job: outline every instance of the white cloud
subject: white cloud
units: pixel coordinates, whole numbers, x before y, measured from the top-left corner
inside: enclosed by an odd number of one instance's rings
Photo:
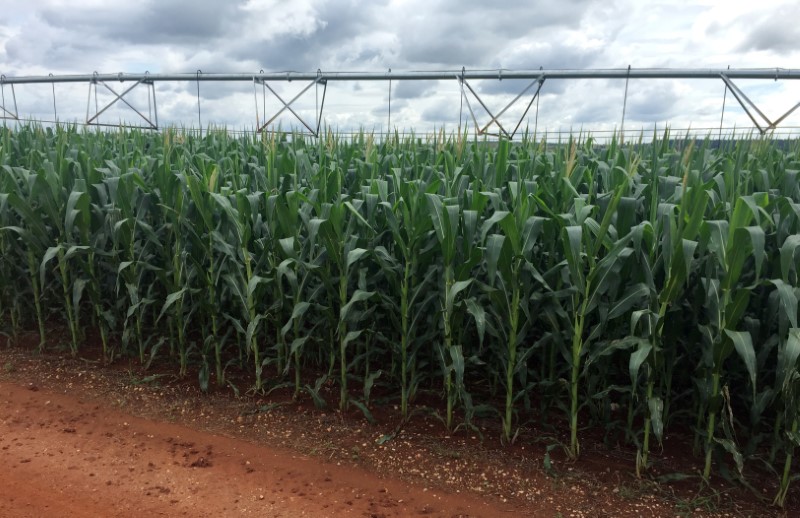
[[[496,69],[667,67],[790,67],[799,60],[800,4],[789,0],[687,2],[618,0],[595,2],[584,0],[489,3],[476,0],[298,0],[291,2],[276,0],[147,0],[121,3],[98,0],[5,0],[0,29],[0,73],[10,76],[104,72],[246,72],[294,70],[354,71]],[[724,89],[722,81],[632,80],[630,84],[625,127],[718,127]],[[563,129],[576,128],[612,129],[621,123],[624,80],[564,81],[548,80],[543,87],[538,111],[538,128]],[[456,80],[424,83],[398,82],[393,83],[392,125],[425,131],[442,124],[458,125],[459,112],[466,119],[466,106],[461,107]],[[384,83],[329,84],[323,120],[338,129],[383,128],[388,124],[388,85]],[[256,124],[256,107],[252,83],[202,83],[200,90],[203,123],[214,122],[240,128]],[[197,123],[196,84],[157,84],[158,111],[161,123]],[[741,81],[740,86],[773,120],[800,101],[800,82]],[[52,89],[47,85],[15,87],[20,112],[38,119],[52,119]],[[88,85],[56,85],[58,118],[84,120]],[[494,113],[507,104],[528,82],[484,80],[473,85]],[[313,121],[320,91],[314,88],[296,102],[296,110],[308,121]],[[752,124],[729,94],[724,123],[744,128]],[[530,100],[531,90],[502,118],[504,126],[513,128]],[[135,119],[130,110],[114,107],[106,114],[107,120]],[[286,99],[304,85],[276,83],[273,87]],[[144,111],[148,106],[142,87],[130,94],[131,102]],[[276,121],[285,127],[298,123],[288,111]],[[281,104],[267,92],[267,112],[279,110]],[[263,123],[264,99],[257,88],[259,121]],[[800,125],[800,110],[785,120],[786,125]],[[533,107],[522,124],[533,126],[537,115]]]

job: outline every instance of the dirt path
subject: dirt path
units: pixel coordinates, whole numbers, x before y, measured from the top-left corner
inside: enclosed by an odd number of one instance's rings
[[[375,517],[421,516],[617,518],[695,516],[699,517],[800,516],[800,486],[794,485],[785,511],[770,506],[766,499],[776,491],[774,477],[750,478],[766,497],[757,499],[750,492],[719,479],[699,491],[696,478],[659,483],[654,476],[697,471],[689,447],[677,437],[667,444],[647,477],[637,478],[625,450],[604,444],[601,436],[584,440],[580,463],[572,462],[556,447],[552,430],[522,428],[518,442],[508,445],[495,440],[500,430],[483,427],[447,434],[434,414],[421,412],[399,427],[390,402],[374,403],[372,410],[377,422],[371,424],[358,413],[317,408],[309,398],[292,399],[290,391],[241,395],[232,387],[201,393],[193,380],[177,378],[156,368],[145,371],[134,361],[108,365],[87,357],[71,358],[57,352],[37,353],[30,348],[0,348],[0,517],[162,516]],[[321,391],[327,401],[335,401],[339,389],[334,383]]]
[[[351,516],[384,517],[425,515],[430,516],[520,516],[520,512],[468,496],[442,493],[388,478],[382,478],[356,468],[330,464],[311,458],[173,424],[135,417],[94,401],[33,386],[24,387],[8,381],[0,383],[0,516],[29,517],[52,516],[88,517],[107,516],[270,516],[274,517],[319,516]]]

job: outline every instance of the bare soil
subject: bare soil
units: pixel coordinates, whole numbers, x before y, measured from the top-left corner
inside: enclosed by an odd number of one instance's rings
[[[524,428],[512,446],[496,442],[496,430],[480,428],[448,435],[438,420],[421,412],[401,427],[395,408],[374,407],[377,424],[371,425],[359,414],[317,409],[308,401],[293,402],[288,391],[277,390],[268,395],[236,394],[229,388],[200,393],[195,380],[179,379],[165,372],[145,371],[136,363],[124,359],[107,366],[92,358],[72,358],[63,353],[33,353],[29,347],[0,348],[0,516],[18,517],[59,516],[348,516],[371,517],[428,516],[458,517],[547,516],[799,516],[800,498],[796,485],[785,511],[770,506],[775,481],[768,477],[749,479],[755,492],[719,479],[703,487],[696,478],[668,483],[658,475],[696,472],[698,462],[681,442],[666,443],[652,474],[639,479],[634,474],[635,459],[622,448],[609,448],[600,438],[583,440],[581,460],[571,463],[555,445],[559,434]]]

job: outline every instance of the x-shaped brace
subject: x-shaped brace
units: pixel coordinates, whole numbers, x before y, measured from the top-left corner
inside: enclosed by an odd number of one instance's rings
[[[777,119],[775,121],[771,121],[741,89],[723,73],[719,75],[745,112],[762,135],[768,131],[773,130],[785,119],[796,110],[800,107],[800,102],[799,102]],[[748,108],[748,104],[767,125],[762,127]]]
[[[5,75],[0,76],[0,91],[2,92],[2,96],[0,99],[0,119],[4,119],[19,120],[14,84],[10,84],[13,101],[13,112],[6,108],[5,95]]]
[[[287,102],[264,80],[254,77],[254,93],[256,104],[256,117],[258,132],[262,132],[285,111],[289,111],[307,129],[314,137],[318,137],[327,88],[327,80],[321,77],[316,78],[307,85],[303,89]],[[313,127],[302,118],[291,106],[297,100],[312,87],[320,84],[324,85],[322,98],[316,118],[316,125]],[[257,94],[255,95],[255,84],[260,84],[271,92],[283,105],[270,119],[261,124],[259,119]]]
[[[545,80],[544,75],[541,75],[532,81],[512,100],[496,115],[492,113],[477,93],[461,74],[455,77],[459,81],[462,97],[466,103],[471,116],[479,135],[488,134],[498,136],[500,134],[493,134],[486,132],[492,124],[496,125],[501,133],[512,140],[525,118],[533,103],[537,98]],[[530,100],[525,110],[517,123],[513,131],[509,134],[498,119],[535,85],[538,85],[534,94]],[[466,86],[472,94],[491,118],[482,128],[478,122],[468,96],[464,88]]]
[[[87,104],[86,124],[98,126],[118,126],[118,124],[102,124],[97,122],[100,115],[106,111],[118,102],[125,104],[138,115],[148,125],[136,127],[143,129],[147,129],[158,130],[158,119],[154,84],[151,80],[141,79],[120,93],[109,86],[106,82],[102,81],[94,80],[90,83]],[[146,116],[129,102],[124,97],[140,84],[145,84],[148,88],[148,101],[149,107],[153,111]],[[97,104],[97,85],[98,83],[105,87],[115,98],[107,103],[100,109]],[[95,96],[95,113],[90,116],[91,99],[93,89]],[[155,115],[154,119],[151,114]]]

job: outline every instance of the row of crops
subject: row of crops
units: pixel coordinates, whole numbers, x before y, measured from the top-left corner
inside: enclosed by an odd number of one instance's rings
[[[506,442],[526,423],[568,423],[567,451],[575,457],[586,425],[619,434],[637,456],[636,470],[647,470],[667,430],[687,433],[704,462],[702,475],[740,476],[748,466],[767,467],[781,480],[777,503],[784,502],[792,476],[792,449],[800,444],[798,281],[800,237],[800,145],[747,139],[712,147],[709,142],[672,141],[667,133],[646,144],[595,146],[589,137],[550,147],[534,141],[487,143],[442,134],[428,139],[394,137],[378,144],[368,134],[346,139],[332,135],[316,140],[254,136],[236,138],[213,130],[201,139],[182,132],[82,132],[68,126],[52,130],[34,126],[2,131],[0,151],[0,324],[10,340],[35,330],[42,348],[65,346],[78,355],[88,332],[98,334],[105,358],[134,357],[145,364],[170,358],[180,375],[197,375],[203,389],[245,378],[256,392],[284,386],[325,406],[323,386],[338,385],[338,408],[358,408],[370,417],[371,397],[393,403],[406,419],[422,399],[441,398],[440,416],[448,430],[473,426],[476,419],[494,420]]]

